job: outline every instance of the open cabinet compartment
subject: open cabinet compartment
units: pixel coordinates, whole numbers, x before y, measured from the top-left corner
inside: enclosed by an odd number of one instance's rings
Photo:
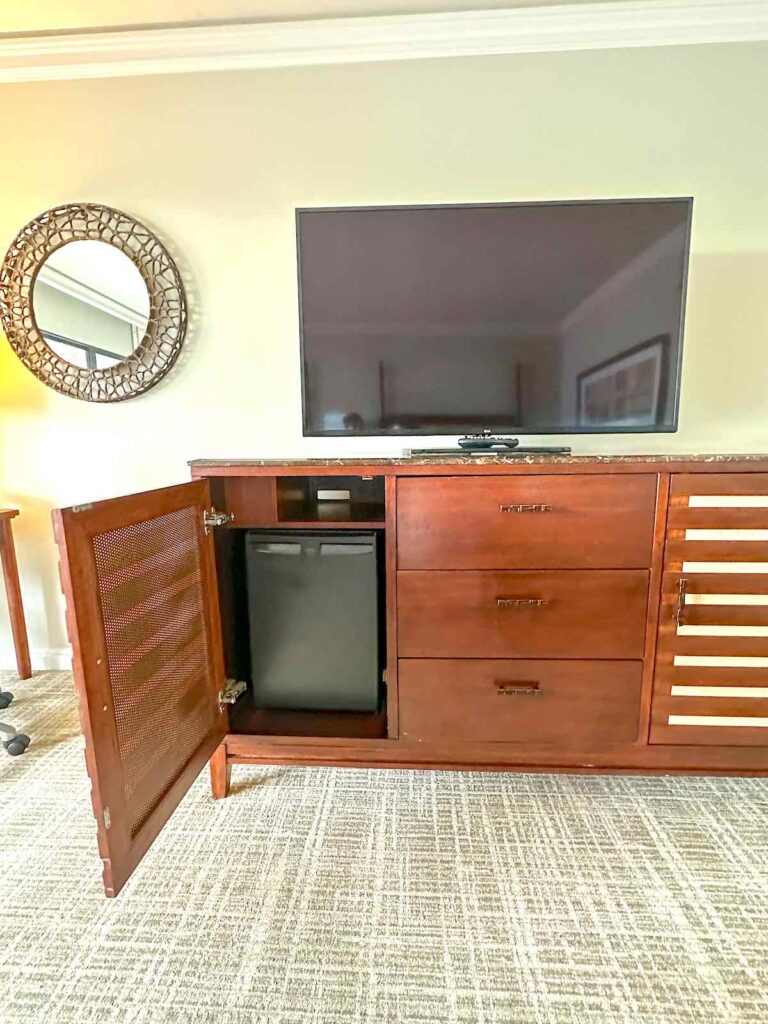
[[[307,524],[324,523],[362,525],[383,525],[385,517],[385,485],[383,476],[283,476],[276,478],[276,500],[277,522],[287,524]]]
[[[249,711],[247,702],[227,707],[228,679],[251,678],[242,634],[248,608],[242,558],[237,554],[249,529],[227,525],[216,504],[225,492],[208,479],[54,511],[54,520],[81,717],[106,894],[117,894],[208,760],[213,780],[227,777],[228,736],[255,750],[265,737],[283,737],[285,742],[365,743],[389,737],[384,681],[378,679],[378,703],[371,713]],[[268,498],[275,485],[274,478],[234,492],[256,527],[278,529]],[[384,560],[378,561],[380,665],[386,665]],[[385,528],[381,523],[377,534],[383,547]],[[319,530],[331,542],[335,531]]]
[[[212,478],[209,482],[214,506],[233,516],[233,526],[238,527],[259,527],[278,526],[288,528],[384,528],[386,519],[385,477],[381,475],[286,475]]]
[[[258,707],[254,701],[254,683],[251,652],[251,615],[249,605],[249,586],[246,548],[249,536],[273,536],[281,530],[272,528],[260,530],[229,528],[215,531],[215,543],[224,657],[227,678],[245,682],[248,690],[229,708],[230,733],[240,735],[381,739],[387,737],[386,695],[384,681],[384,668],[386,664],[386,602],[384,572],[384,530],[376,531],[377,555],[377,586],[378,701],[376,711],[307,710]],[[285,533],[286,541],[292,539],[292,533]],[[337,535],[327,531],[330,538]]]

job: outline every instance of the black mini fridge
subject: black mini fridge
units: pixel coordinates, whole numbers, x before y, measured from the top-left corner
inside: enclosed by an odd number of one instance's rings
[[[253,698],[258,708],[372,712],[378,709],[382,662],[380,616],[378,540],[376,533],[359,531],[249,532],[246,541],[246,554]]]

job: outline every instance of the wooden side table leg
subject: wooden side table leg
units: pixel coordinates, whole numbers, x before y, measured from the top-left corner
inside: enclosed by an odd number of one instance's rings
[[[231,779],[231,764],[227,761],[225,744],[221,743],[209,761],[212,793],[214,799],[222,799],[228,796]]]
[[[19,678],[28,679],[32,674],[28,640],[11,525],[10,521],[3,519],[0,523],[0,555],[9,607],[11,627],[14,642]]]

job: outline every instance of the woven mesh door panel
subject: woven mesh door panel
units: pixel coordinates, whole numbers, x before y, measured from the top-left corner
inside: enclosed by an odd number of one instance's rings
[[[198,546],[199,509],[188,507],[133,525],[96,535],[93,541],[119,747],[131,835],[135,835],[215,724],[216,710],[211,704],[208,680],[209,653],[205,630],[203,585]]]

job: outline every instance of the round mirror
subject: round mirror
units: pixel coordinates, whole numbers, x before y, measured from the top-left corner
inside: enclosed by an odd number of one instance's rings
[[[47,210],[24,226],[12,243],[0,267],[0,321],[14,351],[36,377],[59,393],[90,402],[118,402],[135,397],[158,385],[178,359],[187,331],[187,306],[183,282],[171,253],[150,229],[125,213],[99,204],[74,203]]]
[[[128,256],[109,243],[96,240],[72,241],[55,250],[42,263],[33,284],[32,307],[40,335],[58,356],[77,367],[94,370],[115,366],[130,356],[142,342],[146,333],[150,309],[148,289],[138,269]]]

